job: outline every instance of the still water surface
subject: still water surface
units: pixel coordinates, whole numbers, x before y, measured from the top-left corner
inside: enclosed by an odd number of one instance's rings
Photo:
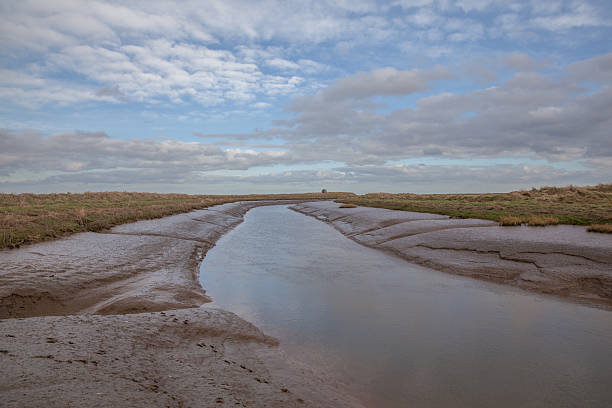
[[[353,242],[326,224],[290,210],[286,206],[256,207],[247,214],[244,222],[221,239],[208,254],[201,267],[200,281],[217,306],[234,312],[280,340],[282,346],[288,353],[341,379],[369,407],[612,407],[612,312],[577,305],[505,287],[442,273],[415,265]]]

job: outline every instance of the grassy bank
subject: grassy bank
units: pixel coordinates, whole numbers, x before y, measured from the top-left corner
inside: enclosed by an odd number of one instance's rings
[[[162,194],[144,193],[112,192],[88,193],[79,194],[0,194],[0,248],[9,248],[54,238],[77,232],[92,231],[100,231],[121,224],[138,220],[158,218],[224,203],[246,200],[316,199],[321,198],[335,199],[349,195],[351,193],[326,193],[255,195],[233,195],[229,196],[213,195]]]
[[[522,224],[537,225],[565,224],[582,225],[593,225],[592,231],[603,232],[612,232],[612,184],[602,184],[597,186],[575,187],[550,187],[505,193],[479,194],[398,194],[376,193],[341,198],[338,202],[374,207],[409,211],[434,213],[463,218],[478,218],[498,221],[502,225],[518,225]]]

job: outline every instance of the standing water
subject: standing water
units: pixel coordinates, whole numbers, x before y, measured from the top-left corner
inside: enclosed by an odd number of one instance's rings
[[[280,206],[254,208],[246,216],[244,222],[225,236],[209,251],[201,268],[200,281],[218,307],[232,311],[278,339],[286,352],[339,378],[368,406],[375,407],[612,407],[612,312],[577,305],[507,287],[441,273],[360,245],[346,238],[327,224]]]

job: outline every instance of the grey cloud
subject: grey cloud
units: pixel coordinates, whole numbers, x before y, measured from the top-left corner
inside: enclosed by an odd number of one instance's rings
[[[176,170],[184,173],[222,169],[247,169],[254,166],[278,164],[289,160],[287,152],[282,150],[255,151],[250,149],[222,149],[215,145],[166,139],[142,139],[122,140],[112,139],[103,132],[80,132],[60,133],[47,135],[29,131],[16,132],[2,130],[0,134],[0,176],[10,176],[19,171],[46,173],[55,172],[81,173],[84,178],[87,171],[105,171],[121,169],[144,169],[165,171]]]
[[[571,80],[578,81],[591,81],[611,84],[612,80],[612,52],[584,60],[572,63],[566,68]]]
[[[101,97],[110,97],[115,99],[119,101],[128,101],[128,99],[122,91],[120,90],[118,85],[116,85],[111,87],[105,86],[101,88],[96,92],[96,96]]]
[[[442,67],[437,67],[433,70],[420,70],[416,69],[408,71],[403,71],[389,67],[375,70],[371,72],[360,72],[352,76],[338,80],[335,84],[320,93],[323,100],[330,101],[339,101],[353,98],[356,99],[378,96],[389,95],[406,95],[428,89],[430,81],[449,79],[454,77],[448,70]]]
[[[476,166],[462,165],[395,165],[373,166],[349,166],[334,170],[344,174],[350,174],[351,179],[359,181],[360,189],[365,187],[365,191],[426,192],[476,192],[509,191],[533,186],[552,185],[582,184],[604,182],[612,175],[610,166],[604,174],[591,170],[567,170],[546,165],[520,165],[498,164]]]
[[[609,181],[612,170],[612,166],[579,170],[567,170],[545,165],[530,166],[501,164],[484,166],[448,165],[421,165],[396,164],[392,165],[356,165],[324,170],[305,170],[255,174],[228,174],[200,172],[185,173],[180,170],[148,169],[139,170],[123,169],[65,174],[49,177],[44,180],[44,187],[39,183],[14,183],[0,182],[0,191],[28,191],[45,188],[49,191],[84,191],[89,189],[114,190],[142,186],[162,191],[178,191],[196,193],[208,192],[245,193],[257,191],[277,192],[316,191],[323,187],[336,191],[352,191],[360,193],[377,191],[400,192],[477,192],[506,191],[543,185],[580,184]]]
[[[500,61],[504,68],[512,70],[523,71],[536,71],[544,69],[552,64],[548,61],[539,61],[534,59],[523,53],[512,53],[501,58]]]
[[[592,70],[598,78],[606,79],[612,70],[607,64],[608,58],[604,56],[583,61],[567,68],[565,75],[554,73],[547,75],[530,72],[518,72],[501,85],[461,94],[444,93],[422,98],[416,102],[415,108],[398,109],[390,113],[377,113],[375,106],[342,99],[354,96],[386,94],[389,85],[370,80],[365,89],[351,90],[348,84],[357,84],[353,77],[337,82],[346,86],[333,85],[328,89],[309,97],[302,98],[290,105],[297,118],[287,123],[288,136],[293,140],[292,148],[327,159],[351,162],[393,160],[421,155],[424,147],[441,150],[445,156],[458,157],[535,156],[553,160],[589,159],[612,155],[609,130],[612,126],[612,85],[606,82],[596,91],[587,94],[573,78],[578,73]],[[316,147],[311,145],[307,140],[316,140]]]

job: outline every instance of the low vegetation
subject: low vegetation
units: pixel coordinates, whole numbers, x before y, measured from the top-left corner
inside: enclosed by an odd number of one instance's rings
[[[519,217],[511,216],[501,216],[499,220],[499,224],[503,226],[518,226],[523,224],[523,219]]]
[[[249,200],[317,199],[321,198],[334,199],[351,195],[351,193],[321,193],[258,195],[234,195],[230,196],[214,195],[161,194],[145,193],[113,192],[102,192],[96,193],[88,192],[81,194],[0,194],[0,248],[10,248],[63,236],[71,233],[104,230],[120,224],[140,220],[157,218],[229,202]]]
[[[354,204],[343,204],[338,207],[340,208],[355,208],[358,206]]]
[[[376,193],[343,197],[337,201],[343,203],[399,210],[435,213],[460,218],[478,218],[498,221],[500,225],[509,226],[526,224],[539,226],[556,224],[591,225],[589,231],[608,232],[612,231],[612,184],[602,184],[595,186],[543,187],[539,189],[524,190],[507,193],[469,194],[398,194]]]
[[[588,231],[593,232],[608,233],[612,233],[612,224],[593,224],[595,225],[591,225],[588,227]]]

